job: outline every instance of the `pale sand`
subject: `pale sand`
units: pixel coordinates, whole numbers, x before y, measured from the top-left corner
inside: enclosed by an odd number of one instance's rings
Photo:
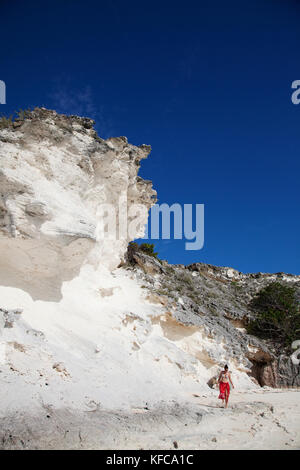
[[[213,449],[218,450],[231,449],[235,450],[242,449],[246,450],[288,449],[300,449],[300,390],[264,389],[244,393],[233,390],[230,397],[229,407],[225,409],[221,407],[221,400],[217,400],[217,390],[216,397],[200,396],[194,398],[194,402],[199,408],[200,412],[206,412],[199,423],[190,423],[186,426],[182,415],[178,421],[173,421],[170,426],[170,432],[160,433],[153,435],[144,436],[136,441],[135,448],[154,449],[172,449],[174,440],[178,445],[178,449]],[[133,448],[132,444],[125,448]]]
[[[259,390],[244,393],[232,390],[228,409],[218,408],[222,402],[216,399],[200,397],[194,400],[205,409],[214,410],[211,416],[204,417],[199,429],[200,433],[204,431],[204,443],[201,438],[193,435],[192,444],[188,442],[188,437],[181,439],[181,447],[188,449],[194,448],[215,449],[300,449],[300,390],[286,390],[278,389],[274,390],[257,389]]]
[[[240,449],[300,449],[300,390],[267,390],[262,389],[245,393],[234,391],[231,395],[230,406],[227,410],[219,407],[216,390],[210,395],[190,396],[186,403],[169,403],[163,402],[149,409],[142,407],[133,408],[129,411],[105,410],[95,408],[85,412],[65,409],[56,410],[47,407],[39,412],[39,416],[26,415],[25,411],[1,420],[0,436],[3,449],[129,449],[133,450],[144,449],[174,449],[176,445],[179,450]]]

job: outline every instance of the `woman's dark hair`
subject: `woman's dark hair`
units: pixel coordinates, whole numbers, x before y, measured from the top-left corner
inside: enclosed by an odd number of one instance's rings
[[[228,367],[228,366],[227,363],[224,367],[224,369],[226,369],[227,371]]]

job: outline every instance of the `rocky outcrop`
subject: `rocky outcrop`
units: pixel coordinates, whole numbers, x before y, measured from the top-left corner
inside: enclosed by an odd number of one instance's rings
[[[96,268],[99,263],[113,269],[118,265],[130,240],[140,235],[147,220],[148,210],[156,199],[156,193],[152,188],[151,182],[145,181],[137,175],[141,160],[147,157],[151,147],[144,145],[137,147],[128,143],[125,137],[101,139],[93,128],[94,123],[91,119],[62,115],[42,108],[38,108],[0,130],[0,251],[1,255],[0,278],[1,285],[18,287],[25,290],[35,299],[56,300],[61,298],[61,283],[75,277],[84,263],[88,262]],[[115,239],[102,237],[98,234],[105,215],[99,211],[99,207],[112,206],[116,212]],[[144,209],[140,217],[140,224],[131,235],[121,227],[122,217],[127,221],[127,214],[133,204],[141,204]]]
[[[279,387],[300,387],[300,366],[293,363],[290,356],[285,354],[280,354],[275,363],[275,367],[277,378],[276,385]]]
[[[125,256],[125,262],[133,266],[136,264],[147,274],[152,275],[157,274],[166,273],[165,269],[164,269],[162,264],[159,260],[154,257],[148,256],[141,251],[137,249],[136,244],[129,244]]]
[[[3,331],[1,330],[4,328],[12,328],[14,323],[19,317],[22,313],[22,309],[12,309],[8,310],[6,309],[0,308],[0,335]]]
[[[184,325],[196,325],[204,330],[206,335],[213,338],[218,343],[222,343],[227,361],[234,362],[236,366],[245,371],[261,386],[280,387],[300,386],[300,366],[293,365],[290,356],[278,353],[271,343],[247,334],[246,327],[248,320],[254,316],[249,307],[249,302],[258,290],[274,281],[291,283],[300,289],[300,276],[287,275],[282,273],[272,274],[257,273],[253,274],[243,274],[231,268],[218,267],[202,263],[195,263],[187,266],[181,265],[170,265],[165,261],[159,262],[155,257],[149,256],[133,244],[128,247],[127,258],[128,266],[138,271],[145,284],[155,295],[164,300],[164,304],[171,310],[174,317]],[[216,349],[206,352],[212,362],[221,362],[219,354]],[[214,376],[208,382],[209,386],[215,384]]]

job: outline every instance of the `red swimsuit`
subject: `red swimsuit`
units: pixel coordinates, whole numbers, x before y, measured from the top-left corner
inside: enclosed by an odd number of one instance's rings
[[[228,399],[230,393],[230,389],[229,382],[223,382],[221,381],[219,385],[219,389],[220,393],[218,398],[223,400],[226,398],[226,394]],[[226,374],[226,377],[228,377],[227,373],[221,373],[223,374],[221,375]]]

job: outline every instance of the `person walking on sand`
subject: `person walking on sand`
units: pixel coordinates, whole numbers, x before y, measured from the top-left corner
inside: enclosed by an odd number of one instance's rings
[[[218,381],[219,385],[219,389],[220,393],[218,399],[222,399],[222,403],[224,407],[224,399],[225,401],[225,408],[227,408],[230,391],[230,387],[229,382],[231,383],[233,389],[235,387],[234,386],[231,379],[231,375],[228,369],[228,365],[225,365],[223,370],[220,372]]]

